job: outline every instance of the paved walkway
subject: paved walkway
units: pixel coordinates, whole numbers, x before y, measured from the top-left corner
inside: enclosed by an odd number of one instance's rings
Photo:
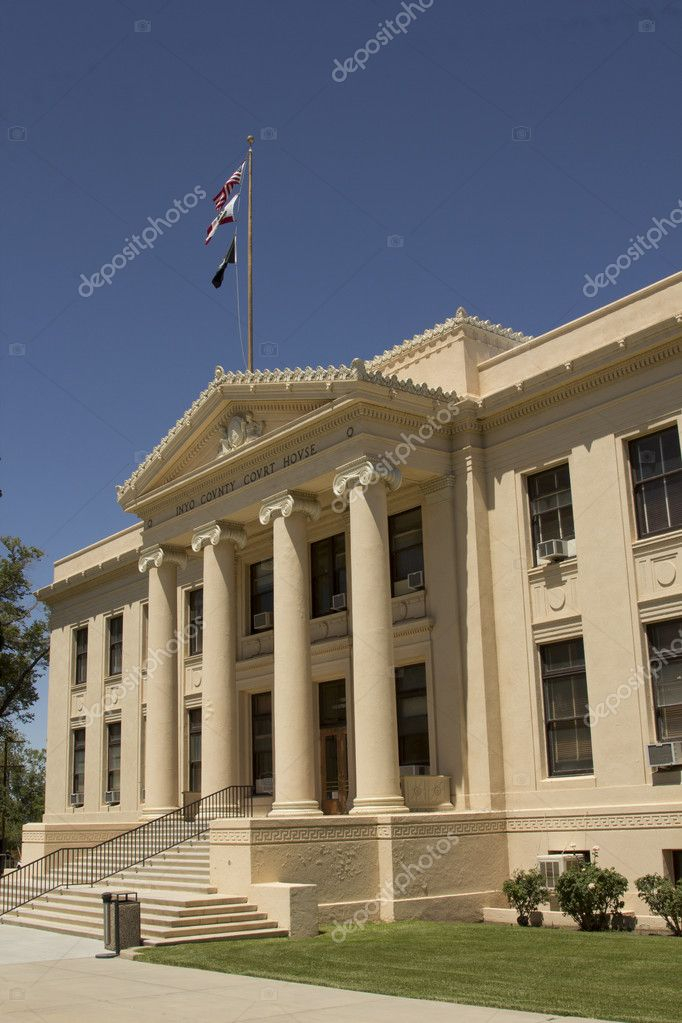
[[[261,1020],[276,1023],[428,1023],[540,1023],[551,1020],[558,1023],[563,1017],[384,996],[306,985],[135,962],[124,959],[94,959],[95,952],[102,951],[102,944],[88,939],[75,938],[14,926],[0,926],[0,1018],[5,1023],[156,1023],[185,1023],[189,1020],[205,1020],[214,1023],[256,1023]]]

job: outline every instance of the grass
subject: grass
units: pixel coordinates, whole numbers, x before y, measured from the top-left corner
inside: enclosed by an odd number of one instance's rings
[[[150,962],[385,994],[566,1015],[587,1016],[630,1023],[678,1023],[682,1017],[682,941],[671,937],[616,933],[585,933],[556,929],[536,929],[473,924],[414,922],[371,924],[348,935],[340,945],[332,941],[330,928],[318,937],[293,941],[278,939],[212,942],[147,949],[137,959]]]

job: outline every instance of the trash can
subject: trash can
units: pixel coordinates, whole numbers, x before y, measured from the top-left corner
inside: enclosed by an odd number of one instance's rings
[[[140,904],[136,892],[117,893],[105,892],[102,896],[104,924],[104,945],[107,950],[114,951],[117,955],[122,949],[141,946]]]

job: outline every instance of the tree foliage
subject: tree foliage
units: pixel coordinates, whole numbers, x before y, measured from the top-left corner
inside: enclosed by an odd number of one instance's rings
[[[652,912],[663,917],[668,928],[677,936],[682,936],[682,879],[676,883],[669,879],[657,873],[641,876],[635,882],[639,894]]]
[[[612,868],[603,868],[594,863],[585,863],[570,868],[560,875],[556,884],[556,894],[561,911],[575,920],[582,931],[598,931],[608,929],[612,914],[619,912],[624,906],[623,896],[627,889],[628,883],[625,877]]]
[[[41,820],[44,810],[45,764],[45,751],[31,748],[25,738],[13,729],[5,726],[3,735],[0,739],[0,842],[4,847],[1,851],[10,852],[20,849],[23,824]]]
[[[31,566],[44,555],[38,548],[25,545],[18,537],[2,536],[0,542],[5,552],[0,551],[0,731],[10,721],[26,722],[33,718],[32,708],[38,698],[37,681],[49,650],[48,627],[46,618],[33,596],[27,573]]]

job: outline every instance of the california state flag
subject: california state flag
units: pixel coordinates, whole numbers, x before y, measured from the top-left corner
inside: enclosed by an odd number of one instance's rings
[[[220,225],[236,221],[236,204],[239,198],[239,192],[227,204],[222,211],[211,223],[208,228],[205,240],[205,245],[209,242]]]

